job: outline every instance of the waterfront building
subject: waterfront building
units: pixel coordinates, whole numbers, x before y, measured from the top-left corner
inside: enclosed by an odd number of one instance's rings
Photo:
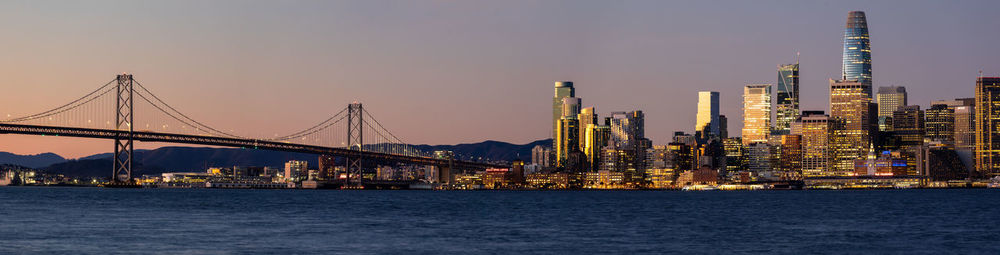
[[[337,179],[338,175],[339,175],[336,169],[335,157],[331,155],[319,155],[318,158],[318,169],[320,172],[320,179],[328,180],[332,180]]]
[[[744,113],[743,118],[742,141],[746,146],[755,143],[767,143],[771,128],[771,84],[751,84],[744,87],[744,106],[743,104]]]
[[[878,105],[878,123],[880,131],[892,131],[891,129],[892,125],[891,120],[894,110],[895,111],[900,107],[907,105],[907,93],[904,86],[890,86],[886,87],[884,86],[879,88],[876,97]]]
[[[848,14],[843,41],[842,80],[856,81],[866,86],[868,94],[871,95],[872,77],[872,68],[871,49],[869,31],[865,13],[861,11],[852,11]]]
[[[821,111],[803,111],[802,116],[793,125],[793,134],[801,135],[802,160],[801,165],[803,177],[812,177],[833,176],[838,175],[830,168],[833,158],[833,151],[831,147],[833,136],[833,131],[836,127],[835,122]]]
[[[975,169],[981,176],[989,178],[1000,176],[1000,77],[978,77],[975,90],[975,133],[974,137],[975,141]]]
[[[698,100],[696,120],[695,131],[695,136],[702,137],[721,136],[719,118],[719,92],[709,91],[700,91],[698,94]]]
[[[792,122],[793,122],[800,116],[799,107],[799,64],[778,65],[778,79],[776,91],[775,113],[776,115],[774,129],[788,131]]]
[[[535,188],[544,189],[564,189],[569,187],[569,175],[566,173],[533,173],[525,175],[525,183],[531,187]]]
[[[568,98],[575,97],[575,89],[572,81],[560,81],[555,83],[555,91],[553,99],[552,112],[552,137],[555,141],[558,131],[558,125],[563,115],[563,99]]]
[[[482,176],[482,181],[485,189],[491,189],[510,188],[512,183],[510,176],[510,169],[504,168],[488,168]]]
[[[870,157],[867,159],[859,159],[855,160],[855,167],[854,176],[902,176],[907,175],[907,168],[908,164],[906,159],[898,152],[883,151],[878,157]]]
[[[284,175],[287,181],[292,182],[296,182],[306,180],[308,176],[308,161],[303,161],[292,160],[286,162],[284,166]]]
[[[830,105],[831,111],[830,118],[838,123],[833,131],[834,142],[830,145],[834,156],[831,168],[832,172],[843,177],[854,171],[854,160],[864,158],[872,151],[873,147],[871,136],[873,127],[872,123],[875,105],[871,101],[870,86],[858,81],[830,80]]]
[[[781,136],[780,150],[777,164],[773,164],[779,172],[781,179],[792,180],[801,178],[802,145],[802,136],[798,134],[788,134]]]
[[[679,176],[676,182],[678,186],[679,185],[685,186],[690,185],[717,185],[719,181],[719,176],[717,171],[712,169],[708,167],[702,167],[696,170],[691,170],[683,171]]]
[[[927,138],[932,141],[938,141],[946,144],[953,145],[955,136],[954,131],[955,119],[954,108],[944,104],[932,104],[930,108],[925,111],[925,133]]]

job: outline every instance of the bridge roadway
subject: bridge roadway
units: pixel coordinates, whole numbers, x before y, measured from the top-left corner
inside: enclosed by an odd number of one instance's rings
[[[410,156],[368,151],[352,150],[344,148],[318,146],[262,140],[179,134],[164,133],[145,131],[133,131],[133,140],[147,142],[160,142],[207,145],[292,152],[349,157],[360,157],[366,159],[375,159],[424,165],[446,166],[450,164],[453,169],[509,168],[500,164],[484,163],[456,160],[437,159],[428,157]],[[55,136],[113,139],[117,137],[126,137],[128,132],[119,130],[30,125],[0,123],[0,134],[50,135]]]

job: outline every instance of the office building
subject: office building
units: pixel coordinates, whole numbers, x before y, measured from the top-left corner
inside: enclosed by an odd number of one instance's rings
[[[909,106],[903,106],[894,111],[892,116],[893,120],[893,129],[896,136],[899,137],[898,141],[898,145],[905,146],[918,146],[923,144],[924,132],[925,125],[924,124],[924,111],[920,110],[919,105],[911,105]]]
[[[975,147],[974,151],[976,168],[975,169],[981,176],[989,178],[1000,176],[1000,77],[978,77],[975,90],[975,132]]]
[[[932,141],[936,141],[944,143],[948,145],[953,145],[955,136],[954,128],[955,124],[955,118],[954,109],[944,104],[932,104],[930,108],[925,111],[925,133],[927,138]]]
[[[867,86],[868,94],[871,95],[872,77],[872,68],[871,49],[869,31],[865,13],[861,11],[849,11],[843,39],[842,80],[849,81],[855,81]]]
[[[776,113],[774,130],[790,130],[790,125],[800,116],[799,107],[799,64],[778,65],[778,80],[776,89],[775,115]]]
[[[878,105],[878,123],[880,131],[891,131],[891,118],[894,112],[900,107],[907,105],[907,93],[904,86],[890,86],[888,87],[879,87],[876,97]]]
[[[803,111],[802,116],[793,125],[792,134],[801,135],[801,144],[802,152],[801,167],[803,177],[815,177],[834,176],[839,175],[830,169],[833,159],[833,151],[831,147],[833,140],[833,131],[836,127],[836,122],[832,120],[830,116],[826,115],[821,111]]]
[[[695,131],[695,136],[706,137],[714,136],[718,137],[721,136],[719,122],[719,92],[709,91],[700,91],[698,95],[698,100],[696,120]]]
[[[771,128],[771,93],[771,84],[751,84],[744,87],[744,103],[743,108],[744,110],[742,136],[742,141],[744,145],[749,145],[755,143],[767,143]]]
[[[573,82],[569,81],[560,81],[555,83],[555,90],[553,99],[552,118],[552,131],[551,135],[554,140],[556,139],[556,133],[558,133],[558,124],[560,120],[563,115],[563,99],[566,98],[575,97],[575,89],[573,86]]]
[[[848,175],[854,170],[854,160],[865,158],[873,149],[871,135],[873,127],[872,119],[876,117],[872,111],[875,105],[871,102],[870,86],[858,81],[830,80],[830,105],[831,111],[830,118],[838,123],[833,131],[834,142],[830,145],[834,153],[833,165],[831,167],[832,172],[839,174]]]
[[[583,152],[586,155],[588,166],[586,170],[591,171],[595,171],[600,168],[600,161],[601,149],[607,146],[610,139],[611,133],[610,126],[604,125],[600,125],[588,124],[585,135],[584,148]]]
[[[595,125],[599,124],[597,115],[594,107],[588,107],[586,108],[582,108],[579,113],[577,119],[578,119],[580,128],[578,137],[580,137],[580,142],[579,147],[581,151],[586,151],[586,134],[588,125]]]

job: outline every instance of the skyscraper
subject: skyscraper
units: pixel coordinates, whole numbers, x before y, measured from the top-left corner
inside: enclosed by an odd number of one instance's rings
[[[556,159],[557,159],[556,166],[564,167],[570,153],[576,151],[580,151],[579,122],[578,118],[580,111],[580,99],[575,97],[567,97],[562,99],[561,116],[557,125],[555,145]]]
[[[580,145],[579,143],[580,150],[586,152],[585,148],[587,140],[587,129],[589,124],[598,125],[598,117],[595,111],[595,107],[588,107],[582,109],[578,115],[579,124],[580,128],[578,137],[580,137]]]
[[[782,65],[778,65],[778,76],[776,100],[776,116],[774,130],[789,130],[792,122],[799,117],[799,63],[794,64]]]
[[[742,134],[742,141],[744,145],[749,145],[755,143],[764,143],[768,142],[768,135],[770,134],[771,106],[771,84],[751,84],[744,87],[744,116]]]
[[[833,131],[834,141],[831,146],[834,152],[832,171],[842,175],[847,175],[854,171],[854,159],[863,159],[868,155],[872,148],[871,133],[872,129],[873,107],[871,100],[871,89],[869,85],[856,81],[830,80],[830,107],[831,111],[830,118],[837,122]]]
[[[585,145],[583,151],[586,156],[589,165],[587,170],[594,171],[599,170],[600,162],[601,149],[607,146],[609,140],[611,135],[610,127],[606,125],[602,125],[588,124],[585,130],[586,130],[585,137],[581,139]]]
[[[940,141],[953,146],[954,136],[955,138],[954,132],[955,118],[954,109],[944,104],[932,104],[930,108],[925,111],[925,115],[926,121],[925,125],[926,137],[933,141]]]
[[[552,118],[552,135],[554,140],[557,139],[555,135],[559,132],[557,126],[560,120],[563,115],[563,98],[575,97],[575,90],[573,86],[573,82],[569,81],[560,81],[555,83],[555,91],[553,99]]]
[[[719,92],[709,91],[700,91],[698,95],[698,103],[695,130],[696,136],[699,135],[703,137],[716,136],[720,136],[719,117]]]
[[[793,134],[801,135],[801,167],[803,177],[813,177],[832,176],[836,175],[829,169],[833,159],[833,151],[831,147],[833,136],[832,132],[835,127],[835,122],[831,120],[829,116],[820,111],[804,111],[801,116],[793,126]]]
[[[922,165],[923,143],[925,124],[925,118],[924,113],[917,104],[909,106],[903,106],[894,111],[892,119],[893,126],[892,126],[895,136],[900,154],[906,161],[906,173],[910,175],[915,175],[920,173],[918,165]]]
[[[986,177],[1000,176],[1000,77],[978,77],[976,85],[975,102],[975,150],[974,150],[976,166],[976,170],[982,175]]]
[[[852,81],[856,81],[868,86],[868,94],[871,95],[872,75],[872,68],[870,40],[867,21],[865,13],[861,11],[851,11],[848,16],[843,41],[843,51],[842,80]]]
[[[958,98],[953,100],[938,100],[930,102],[933,105],[945,105],[952,113],[954,122],[951,131],[953,134],[952,140],[956,150],[963,150],[971,153],[974,146],[974,115],[975,98]],[[927,110],[927,130],[929,137],[934,131],[932,129],[932,115],[931,110]]]
[[[907,105],[907,93],[904,86],[884,86],[879,88],[876,97],[878,105],[878,125],[880,131],[892,131],[891,126],[892,128],[891,118],[893,114],[899,107]]]
[[[633,111],[629,112],[616,112],[612,113],[610,129],[611,129],[611,141],[617,145],[615,146],[633,147],[639,144],[640,140],[644,139],[644,115],[642,111]]]

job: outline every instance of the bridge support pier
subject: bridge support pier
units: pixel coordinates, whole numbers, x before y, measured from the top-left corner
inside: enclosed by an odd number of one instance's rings
[[[133,77],[129,74],[117,75],[117,100],[115,112],[116,125],[115,129],[119,131],[127,131],[127,133],[116,133],[114,140],[115,145],[113,159],[113,171],[110,182],[114,185],[129,185],[133,184],[131,172],[133,164],[133,149],[134,133],[132,124],[134,119],[133,112],[133,97],[134,93],[133,84]]]
[[[353,150],[360,151],[364,150],[363,132],[364,128],[363,113],[362,103],[354,102],[348,106],[348,114],[347,135],[348,149]],[[352,179],[357,177],[356,185],[359,187],[363,186],[362,182],[363,178],[363,166],[362,157],[359,155],[346,156],[346,165],[347,179],[345,184],[348,186],[355,184]]]

